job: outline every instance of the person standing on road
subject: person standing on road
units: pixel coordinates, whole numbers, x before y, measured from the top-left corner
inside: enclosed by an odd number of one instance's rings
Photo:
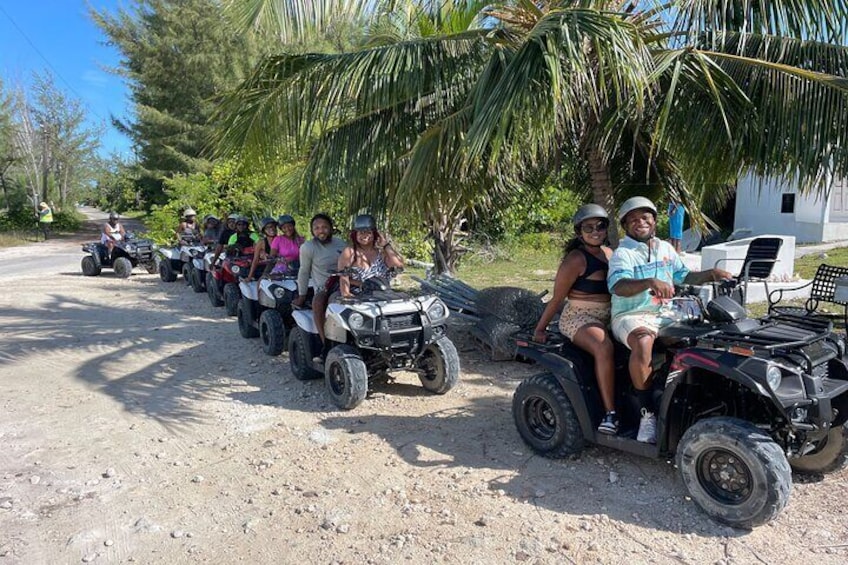
[[[656,444],[656,420],[652,394],[652,349],[659,330],[677,320],[677,316],[669,306],[674,293],[674,284],[698,284],[732,278],[732,274],[720,269],[712,269],[700,272],[690,272],[672,246],[667,242],[655,237],[657,216],[657,207],[646,197],[634,197],[625,201],[619,210],[618,218],[626,235],[612,255],[607,282],[612,296],[611,307],[613,335],[630,349],[629,372],[640,408],[641,418],[636,441]]]
[[[326,358],[327,348],[324,332],[324,317],[329,295],[338,288],[325,288],[332,272],[337,268],[339,256],[347,245],[343,240],[334,236],[334,226],[331,218],[327,214],[320,213],[313,216],[310,222],[313,239],[303,244],[299,251],[300,267],[298,275],[298,296],[291,302],[295,306],[301,307],[306,300],[309,289],[309,281],[311,277],[316,290],[312,302],[313,317],[320,337],[323,344],[321,359]]]
[[[547,339],[547,328],[560,306],[565,302],[558,324],[560,332],[576,345],[593,356],[596,377],[605,411],[605,415],[598,428],[599,433],[613,435],[618,432],[619,420],[616,412],[614,390],[614,349],[608,330],[610,319],[610,294],[606,282],[612,250],[607,246],[609,215],[604,208],[596,204],[587,204],[578,209],[573,219],[574,237],[568,242],[554,281],[553,297],[547,304],[534,330],[534,341],[544,343]]]
[[[54,220],[52,210],[45,201],[39,204],[38,219],[38,225],[40,230],[43,235],[45,241],[47,240]]]
[[[685,207],[679,202],[673,200],[669,202],[668,210],[669,226],[669,240],[676,253],[681,254],[681,245],[683,234],[683,228],[685,216]]]

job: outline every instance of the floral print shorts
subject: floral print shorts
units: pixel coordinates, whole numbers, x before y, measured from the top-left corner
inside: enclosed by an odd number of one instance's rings
[[[558,324],[560,332],[569,339],[572,339],[579,329],[587,325],[600,325],[607,329],[610,323],[610,304],[587,301],[575,300],[568,300],[565,304]]]

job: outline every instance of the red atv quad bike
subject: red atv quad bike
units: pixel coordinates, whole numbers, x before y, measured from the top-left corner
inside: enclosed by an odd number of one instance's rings
[[[248,274],[253,257],[253,248],[246,248],[237,255],[227,255],[220,264],[212,266],[206,275],[206,288],[211,304],[216,307],[224,306],[228,316],[236,316],[238,305],[241,295],[239,288],[239,278]]]

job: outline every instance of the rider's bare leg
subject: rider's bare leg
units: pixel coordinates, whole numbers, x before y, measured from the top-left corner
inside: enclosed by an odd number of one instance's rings
[[[606,412],[615,411],[614,386],[614,346],[606,329],[598,325],[587,325],[580,328],[572,338],[573,343],[593,355],[596,375],[602,401]]]

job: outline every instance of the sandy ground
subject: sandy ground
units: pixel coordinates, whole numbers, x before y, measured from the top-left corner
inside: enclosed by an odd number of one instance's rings
[[[130,280],[118,280],[109,271],[94,279],[80,276],[78,240],[69,239],[0,252],[0,564],[83,563],[510,563],[845,563],[848,559],[848,472],[811,482],[796,480],[790,505],[774,523],[748,533],[714,523],[689,500],[673,465],[591,447],[574,460],[550,461],[532,454],[517,436],[510,413],[511,393],[521,379],[535,372],[532,365],[491,362],[467,344],[460,344],[463,369],[461,385],[443,397],[426,394],[411,374],[379,389],[353,412],[336,412],[325,394],[323,381],[297,382],[290,373],[287,356],[267,358],[256,342],[240,338],[235,321],[180,282],[167,284],[139,269]]]

